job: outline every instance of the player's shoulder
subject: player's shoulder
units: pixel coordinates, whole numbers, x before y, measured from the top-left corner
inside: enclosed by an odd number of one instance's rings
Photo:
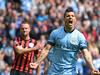
[[[21,37],[18,36],[13,39],[15,41],[21,41]]]
[[[54,33],[58,33],[63,30],[63,28],[65,27],[61,26],[58,28],[53,30],[52,32]]]
[[[32,42],[36,42],[37,41],[33,38],[30,38],[31,43]]]
[[[78,31],[80,30],[75,29],[74,32],[75,33],[81,35],[83,35],[82,32]]]
[[[83,34],[83,33],[76,29],[75,32],[76,35],[77,33],[78,37],[83,38],[85,38]]]

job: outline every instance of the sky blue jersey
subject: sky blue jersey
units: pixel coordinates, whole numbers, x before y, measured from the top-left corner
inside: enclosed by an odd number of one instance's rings
[[[64,28],[63,26],[57,29],[52,31],[48,40],[48,43],[54,45],[52,49],[50,51],[48,55],[49,61],[50,59],[51,64],[48,70],[48,75],[76,75],[76,68],[77,54],[79,51],[80,50],[84,50],[82,49],[87,48],[87,43],[85,38],[83,34],[77,30],[75,29],[74,31],[70,32],[66,32],[65,33]]]

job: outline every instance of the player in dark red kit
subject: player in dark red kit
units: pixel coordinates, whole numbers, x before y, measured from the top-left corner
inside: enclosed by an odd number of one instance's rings
[[[31,39],[29,35],[31,30],[30,24],[27,22],[22,22],[21,26],[20,27],[20,37],[16,38],[14,46],[15,55],[15,59],[13,63],[10,75],[33,75],[33,71],[30,67],[29,64],[32,62],[34,62],[34,51],[37,51],[38,50],[40,46],[36,41],[35,39]]]

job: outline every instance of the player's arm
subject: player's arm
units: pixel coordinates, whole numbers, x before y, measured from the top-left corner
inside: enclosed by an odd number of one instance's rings
[[[38,50],[40,48],[40,44],[38,43],[37,42],[36,46],[35,46],[31,48],[24,48],[21,46],[17,46],[15,47],[15,51],[19,54],[21,54],[32,51]]]
[[[36,62],[30,63],[30,67],[36,69],[41,62],[45,59],[48,54],[50,49],[54,46],[55,46],[56,42],[55,44],[56,32],[55,31],[56,30],[52,31],[46,45],[42,50],[42,51],[39,57]]]
[[[52,45],[48,44],[47,44],[42,51],[39,58],[38,58],[36,62],[32,63],[30,63],[30,67],[36,69],[41,62],[45,59],[48,54],[49,50],[51,49]]]
[[[92,71],[93,70],[95,69],[92,62],[92,57],[90,52],[89,52],[86,48],[82,50],[82,53],[86,62]]]
[[[83,55],[85,60],[87,64],[91,70],[92,73],[95,74],[99,73],[95,68],[92,61],[92,57],[90,52],[89,52],[86,48],[82,50]]]
[[[52,45],[48,44],[47,44],[42,51],[39,58],[37,59],[36,63],[40,64],[46,57],[47,56],[50,49],[51,49]]]

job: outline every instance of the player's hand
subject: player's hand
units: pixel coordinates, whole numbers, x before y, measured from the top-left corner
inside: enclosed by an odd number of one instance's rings
[[[18,49],[23,49],[23,47],[21,46],[17,46]]]
[[[95,69],[91,71],[91,75],[100,75],[100,72],[97,70]]]
[[[30,67],[34,69],[36,69],[37,68],[39,64],[35,62],[36,63],[30,63]]]
[[[23,53],[23,49],[22,51],[23,47],[21,46],[17,46],[16,48],[18,49],[16,50],[19,54]]]

